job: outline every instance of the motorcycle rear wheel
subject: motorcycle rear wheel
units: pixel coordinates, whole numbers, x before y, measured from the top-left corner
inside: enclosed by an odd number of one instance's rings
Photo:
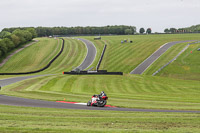
[[[87,106],[91,106],[91,101],[88,101]]]
[[[101,101],[102,103],[99,102],[97,106],[100,107],[104,107],[106,105],[107,101],[105,100]]]

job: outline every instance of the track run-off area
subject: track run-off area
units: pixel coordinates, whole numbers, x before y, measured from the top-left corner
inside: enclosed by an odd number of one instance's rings
[[[121,108],[115,107],[117,108],[106,107],[102,108],[96,107],[89,107],[81,105],[77,105],[66,103],[62,103],[46,101],[29,99],[22,98],[9,96],[1,95],[0,96],[0,104],[7,105],[18,106],[35,107],[54,108],[74,109],[94,110],[103,110],[122,111],[130,111],[149,112],[179,112],[200,113],[200,111],[196,111],[178,110],[167,110],[149,109],[141,109],[125,108]],[[132,71],[131,74],[140,74],[146,70],[154,61],[158,58],[168,49],[172,46],[178,43],[188,42],[192,42],[190,41],[176,41],[178,42],[174,42],[168,43],[159,48],[156,52],[149,57],[141,64]],[[78,68],[83,69],[85,69],[89,67],[94,61],[97,52],[95,47],[93,43],[92,42],[85,39],[78,38],[78,40],[80,40],[84,43],[87,48],[87,54],[85,57],[84,61],[78,67]],[[0,84],[2,87],[21,81],[32,78],[44,76],[49,76],[47,75],[36,75],[32,76],[29,76],[17,77],[5,79],[0,80]]]

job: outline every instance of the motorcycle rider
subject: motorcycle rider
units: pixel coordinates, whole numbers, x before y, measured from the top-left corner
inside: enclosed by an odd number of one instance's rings
[[[107,96],[105,92],[103,91],[101,91],[100,95],[101,97],[106,96]]]
[[[104,91],[100,91],[102,92],[98,95],[94,94],[96,95],[93,95],[93,97],[97,98],[98,101],[100,101],[103,96],[107,96],[105,92]]]
[[[100,99],[104,96],[107,96],[105,92],[104,91],[100,91],[102,92],[98,95],[98,100],[102,100]]]
[[[107,101],[106,101],[108,98],[105,92],[104,91],[100,91],[102,92],[98,95],[94,94],[96,95],[93,95],[91,101],[88,101],[87,106],[95,106],[104,107],[106,105]]]

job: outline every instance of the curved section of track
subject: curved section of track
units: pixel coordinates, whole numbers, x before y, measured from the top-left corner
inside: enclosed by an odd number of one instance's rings
[[[78,105],[65,103],[60,103],[47,101],[37,100],[21,98],[8,96],[0,95],[0,104],[7,105],[17,106],[34,107],[52,108],[57,108],[70,109],[74,109],[91,110],[102,110],[119,111],[128,111],[145,112],[172,112],[189,113],[200,113],[200,111],[190,111],[172,110],[164,110],[146,109],[139,109],[123,108],[119,108],[101,107],[94,107],[82,105]]]
[[[80,38],[77,39],[80,40],[86,45],[87,49],[87,53],[86,57],[82,63],[82,64],[77,67],[78,68],[82,70],[83,70],[89,67],[93,62],[96,56],[96,52],[97,53],[95,45],[90,41]]]
[[[176,44],[180,43],[191,42],[196,40],[187,40],[185,41],[179,41],[167,43],[162,46],[150,56],[140,64],[133,70],[129,73],[131,74],[141,74],[152,64],[164,53],[171,47]]]

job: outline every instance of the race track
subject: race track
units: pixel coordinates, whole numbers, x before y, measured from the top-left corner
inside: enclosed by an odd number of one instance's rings
[[[165,110],[147,109],[137,109],[125,108],[121,108],[103,107],[94,107],[83,105],[72,104],[66,103],[62,103],[46,101],[38,100],[28,99],[15,97],[0,95],[0,104],[6,105],[17,106],[34,107],[51,108],[55,108],[70,109],[74,109],[91,110],[102,110],[119,111],[128,111],[145,112],[172,112],[189,113],[200,113],[200,111],[190,111],[172,110]]]
[[[146,112],[176,112],[187,113],[185,112],[192,113],[200,113],[200,111],[192,111],[174,110],[166,110],[148,109],[138,109],[128,108],[124,108],[100,107],[89,107],[84,105],[72,104],[66,103],[62,103],[47,101],[38,100],[30,99],[15,97],[10,96],[0,95],[0,104],[5,105],[18,106],[33,107],[52,108],[74,109],[95,110],[102,110],[121,111],[127,111]],[[79,67],[86,69],[86,68],[90,66],[90,65],[93,61],[96,55],[96,49],[91,42],[88,41],[83,39],[79,39],[81,40],[85,43],[88,49],[88,52],[86,57],[82,64]],[[30,76],[18,77],[0,80],[0,84],[2,87],[8,85],[21,81],[26,79],[33,78],[41,76],[48,76],[46,75],[37,75],[35,76]],[[94,56],[92,57],[87,57],[89,53],[93,53],[89,56]]]
[[[176,44],[180,43],[191,42],[196,40],[188,40],[186,41],[179,41],[167,43],[162,46],[150,56],[140,64],[133,70],[129,73],[131,74],[141,74],[152,64],[163,54],[171,47]]]
[[[96,52],[97,53],[95,45],[90,41],[84,39],[78,38],[78,40],[80,40],[86,45],[87,49],[87,53],[86,57],[80,66],[76,67],[78,68],[82,70],[83,70],[89,67],[93,62],[96,56]]]

